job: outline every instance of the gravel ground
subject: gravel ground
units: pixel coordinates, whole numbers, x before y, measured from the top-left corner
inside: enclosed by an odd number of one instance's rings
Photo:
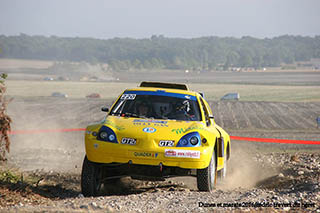
[[[105,187],[102,196],[86,198],[81,194],[79,186],[80,174],[73,174],[39,171],[33,171],[42,180],[36,185],[13,190],[20,199],[2,204],[0,208],[0,212],[129,212],[198,212],[234,210],[249,211],[311,211],[320,212],[320,157],[319,153],[298,153],[294,154],[282,153],[250,154],[239,166],[238,159],[231,159],[228,177],[223,183],[219,183],[216,190],[211,193],[205,192],[198,192],[195,187],[195,178],[178,179],[174,178],[161,182],[140,181],[124,178],[111,188]],[[1,194],[1,199],[6,199],[6,194]],[[255,174],[251,173],[250,168],[256,170]],[[243,176],[249,181],[245,183]]]

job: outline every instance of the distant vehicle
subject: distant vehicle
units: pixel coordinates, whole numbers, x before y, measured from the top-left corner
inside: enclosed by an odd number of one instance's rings
[[[238,93],[228,93],[222,97],[221,100],[239,100],[240,98],[240,94]]]
[[[62,76],[60,76],[56,79],[59,81],[69,81],[70,79],[70,78]]]
[[[94,93],[87,95],[86,98],[101,98],[101,95],[98,93]]]
[[[68,96],[69,95],[62,93],[58,92],[54,92],[50,95],[53,97],[60,97],[67,98]]]
[[[51,77],[46,77],[42,79],[45,81],[51,81],[55,80]]]

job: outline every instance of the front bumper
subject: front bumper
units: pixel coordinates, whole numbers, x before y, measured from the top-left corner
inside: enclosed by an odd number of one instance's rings
[[[202,169],[208,167],[211,158],[213,147],[209,146],[191,147],[141,147],[116,143],[112,143],[101,141],[86,137],[85,144],[87,157],[90,161],[100,163],[130,163],[135,164],[155,166],[160,165],[174,167],[178,167],[188,169]]]

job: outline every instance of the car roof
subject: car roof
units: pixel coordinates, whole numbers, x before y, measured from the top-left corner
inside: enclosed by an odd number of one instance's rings
[[[170,93],[177,93],[182,94],[195,96],[199,95],[199,93],[194,91],[187,90],[175,89],[160,88],[154,87],[138,87],[136,88],[127,89],[124,91],[160,91],[158,90],[164,91]]]

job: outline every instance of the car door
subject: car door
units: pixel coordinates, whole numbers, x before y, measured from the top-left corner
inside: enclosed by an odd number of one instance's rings
[[[200,98],[201,106],[204,113],[204,116],[206,124],[208,129],[212,134],[211,140],[216,140],[217,142],[216,147],[217,145],[217,168],[218,170],[222,168],[223,166],[224,153],[225,145],[224,139],[221,137],[221,133],[218,129],[213,117],[213,115],[210,107],[208,103],[202,98]]]

